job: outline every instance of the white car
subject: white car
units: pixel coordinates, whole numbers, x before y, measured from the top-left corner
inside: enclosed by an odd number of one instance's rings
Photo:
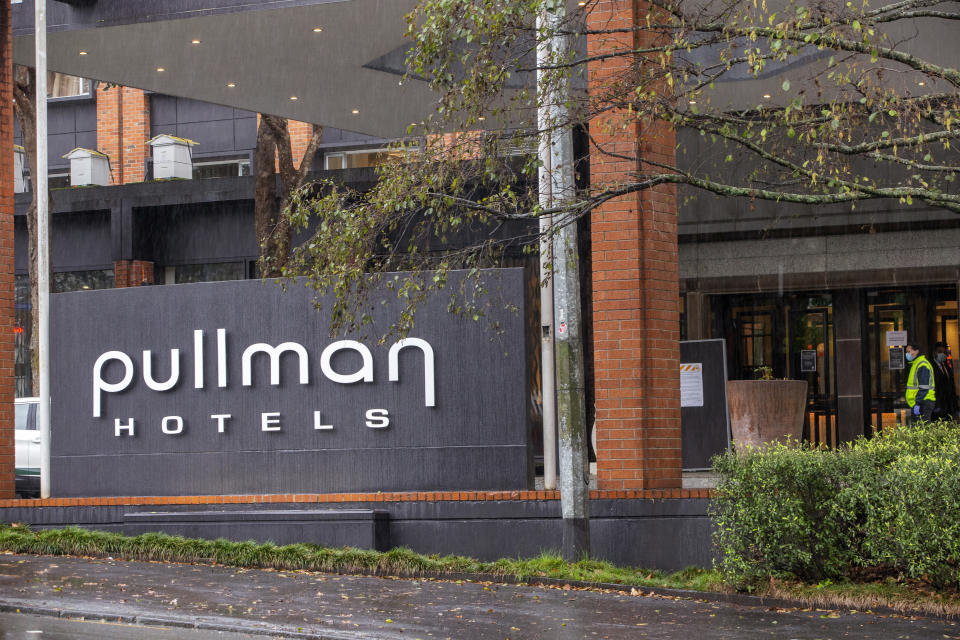
[[[16,493],[18,497],[39,497],[40,489],[40,471],[41,439],[37,424],[37,410],[39,399],[33,396],[32,398],[19,398],[15,400],[15,477]]]

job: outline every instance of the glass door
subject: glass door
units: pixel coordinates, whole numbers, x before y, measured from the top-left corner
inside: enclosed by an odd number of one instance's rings
[[[797,300],[790,315],[791,338],[790,345],[790,367],[789,378],[808,381],[807,409],[805,420],[805,438],[813,444],[833,447],[837,446],[836,403],[836,380],[834,350],[834,328],[832,318],[832,306],[813,306],[817,301]]]
[[[868,306],[869,361],[871,402],[871,415],[874,432],[905,422],[907,406],[904,399],[907,369],[891,369],[887,341],[887,331],[907,331],[907,336],[913,336],[914,326],[912,308],[905,304],[873,304]]]

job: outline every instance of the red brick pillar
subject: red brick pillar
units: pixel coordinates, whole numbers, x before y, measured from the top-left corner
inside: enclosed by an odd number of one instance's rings
[[[154,263],[150,261],[132,260],[119,260],[114,262],[114,270],[115,288],[123,288],[127,287],[140,286],[145,283],[150,285],[154,284]]]
[[[609,201],[592,213],[593,306],[598,489],[680,488],[682,481],[679,381],[679,296],[676,192],[673,186],[663,186]],[[597,190],[629,181],[644,168],[644,160],[656,160],[670,164],[675,163],[675,134],[665,123],[639,122],[627,112],[606,112],[589,123],[593,143],[590,150],[592,188]],[[600,0],[588,16],[588,28],[595,30],[627,30],[621,33],[597,35],[588,38],[589,55],[650,46],[654,38],[646,31],[629,32],[636,24],[646,24],[647,4],[628,0]],[[631,61],[624,56],[590,64],[591,95],[601,98],[604,85],[627,70]]]
[[[4,1],[0,7],[0,97],[0,498],[12,498],[15,494],[15,439],[14,408],[15,386],[14,362],[15,338],[14,332],[14,187],[13,132],[14,125],[12,84],[11,25],[11,4]]]
[[[150,137],[149,99],[143,90],[127,87],[109,87],[102,85],[97,89],[97,149],[110,157],[112,181],[115,185],[143,181],[145,172],[144,168],[149,149],[146,143]]]

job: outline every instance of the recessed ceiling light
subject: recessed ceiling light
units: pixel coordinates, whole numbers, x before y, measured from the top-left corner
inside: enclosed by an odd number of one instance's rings
[[[79,51],[79,55],[83,56],[88,55],[88,52],[84,50],[80,50],[82,51]]]
[[[478,121],[485,121],[485,116],[479,116],[478,119]]]
[[[765,99],[769,99],[771,98],[771,94],[763,94],[762,98],[763,97]]]
[[[695,100],[690,100],[687,102],[691,105],[693,105],[697,104],[697,101]]]
[[[582,7],[586,5],[586,2],[583,0],[582,0],[578,2],[578,5]]]
[[[159,72],[164,72],[165,70],[165,68],[163,67],[157,67],[156,71]]]
[[[229,82],[225,85],[229,88],[234,88],[236,87],[236,83],[234,82]]]
[[[313,30],[314,33],[318,33],[322,32],[322,28],[320,27],[314,27]]]
[[[920,86],[925,86],[925,81],[919,81],[917,84]]]
[[[197,39],[193,39],[191,42],[193,43],[191,44],[197,45],[201,43],[201,40]]]
[[[291,96],[290,99],[291,101],[295,101],[298,100],[298,96]]]
[[[353,115],[359,114],[359,110],[357,109],[353,109],[352,112]]]

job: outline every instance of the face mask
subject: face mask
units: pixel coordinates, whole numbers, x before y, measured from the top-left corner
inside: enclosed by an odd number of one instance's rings
[[[945,353],[938,353],[937,352],[936,357],[937,362],[942,363],[946,362],[947,358]]]
[[[905,356],[907,361],[910,362],[912,362],[915,358],[916,356],[908,352],[907,352]]]

